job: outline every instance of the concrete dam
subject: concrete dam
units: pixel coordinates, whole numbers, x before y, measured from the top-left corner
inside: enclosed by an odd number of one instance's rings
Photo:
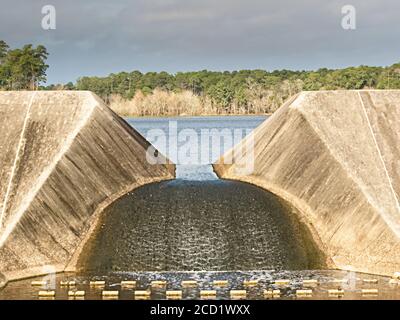
[[[100,99],[90,92],[0,92],[0,272],[0,285],[15,279],[43,274],[54,271],[74,270],[81,249],[94,228],[102,210],[122,195],[140,186],[157,181],[173,179],[175,175],[175,166],[158,154],[159,163],[150,165],[146,159],[146,152],[150,144],[123,120],[106,107]],[[49,265],[54,266],[56,270],[47,270]]]
[[[150,164],[146,156],[150,146],[137,122],[131,126],[105,106],[101,100],[90,92],[0,92],[0,287],[8,281],[54,272],[96,270],[103,274],[111,272],[184,271],[226,271],[339,269],[386,275],[391,275],[400,268],[400,162],[400,91],[338,91],[304,92],[290,99],[272,116],[263,123],[265,117],[250,126],[254,131],[224,155],[213,167],[220,178],[212,180],[180,179],[179,172],[184,166],[174,164],[164,156],[161,147],[155,164]],[[210,127],[240,127],[243,122],[232,124],[233,120],[212,121],[203,119]],[[197,120],[184,127],[200,131],[207,125]],[[168,127],[152,118],[148,128]],[[252,171],[242,171],[252,163]]]
[[[308,227],[322,251],[327,255],[329,267],[391,276],[400,266],[400,91],[388,90],[365,90],[363,91],[338,91],[304,92],[290,99],[273,115],[235,147],[229,151],[213,166],[220,178],[244,181],[261,187],[281,197],[297,208],[301,219]],[[243,175],[240,170],[254,160],[254,167],[251,173]],[[228,159],[233,159],[230,164]]]

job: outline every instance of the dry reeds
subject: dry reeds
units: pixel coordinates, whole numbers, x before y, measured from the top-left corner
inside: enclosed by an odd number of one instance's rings
[[[114,94],[109,97],[109,107],[122,116],[178,116],[219,115],[236,114],[234,115],[255,114],[266,114],[274,112],[289,96],[301,90],[301,88],[286,87],[282,86],[277,90],[266,90],[259,87],[248,88],[246,92],[247,100],[246,105],[241,105],[235,100],[227,107],[222,107],[206,95],[196,95],[192,91],[186,90],[178,92],[155,89],[151,94],[145,94],[141,91],[137,91],[133,98],[129,100],[125,99],[119,95]]]

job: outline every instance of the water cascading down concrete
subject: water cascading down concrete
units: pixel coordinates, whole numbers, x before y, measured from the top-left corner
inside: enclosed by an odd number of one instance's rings
[[[364,91],[338,91],[304,92],[292,98],[250,135],[221,158],[214,166],[216,173],[223,178],[245,181],[269,190],[294,205],[300,211],[300,219],[307,224],[316,241],[327,256],[329,265],[336,268],[387,275],[391,275],[400,268],[400,90],[366,90]],[[254,170],[248,174],[241,174],[241,168],[246,167],[254,159]],[[232,164],[223,164],[232,159]],[[248,146],[254,143],[254,148]]]
[[[101,213],[105,207],[126,193],[140,186],[157,181],[173,179],[175,175],[175,166],[158,153],[158,164],[150,164],[146,159],[146,152],[150,144],[123,120],[105,106],[101,100],[90,92],[0,92],[0,285],[12,280],[52,272],[73,271],[81,249],[95,227]]]

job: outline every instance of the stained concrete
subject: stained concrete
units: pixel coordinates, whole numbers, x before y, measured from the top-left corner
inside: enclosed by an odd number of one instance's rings
[[[123,120],[105,106],[101,100],[90,92],[0,92],[0,272],[2,283],[6,281],[48,272],[47,265],[54,266],[54,271],[74,270],[77,257],[90,233],[94,228],[101,212],[108,205],[127,192],[142,185],[157,181],[173,179],[175,175],[175,166],[158,154],[159,164],[151,165],[146,161],[146,152],[150,144]]]
[[[348,270],[388,275],[400,270],[400,98],[400,91],[389,91],[368,90],[364,91],[338,91],[304,92],[292,98],[248,137],[221,158],[214,166],[216,173],[221,177],[249,182],[264,188],[278,195],[299,209],[300,217],[308,226],[319,246],[327,254],[330,266]],[[248,165],[254,155],[254,171],[246,175],[240,175],[240,168]],[[225,160],[233,156],[233,164],[224,164]],[[251,144],[254,140],[254,150],[246,151]]]

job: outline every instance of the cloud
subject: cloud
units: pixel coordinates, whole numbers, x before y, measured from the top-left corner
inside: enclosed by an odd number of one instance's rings
[[[13,46],[19,46],[26,43],[45,44],[50,52],[48,77],[50,82],[67,82],[83,75],[103,75],[124,70],[158,71],[163,70],[171,72],[204,69],[228,70],[248,68],[277,69],[281,68],[306,69],[366,64],[379,65],[391,64],[399,60],[400,44],[398,40],[400,23],[396,14],[400,11],[400,2],[396,0],[350,0],[357,10],[357,30],[346,31],[341,28],[341,7],[349,2],[340,0],[283,0],[279,1],[265,0],[102,0],[69,1],[57,0],[2,0],[2,7],[8,9],[0,11],[0,37]],[[57,29],[49,31],[41,29],[41,7],[47,4],[55,5],[57,12]]]

